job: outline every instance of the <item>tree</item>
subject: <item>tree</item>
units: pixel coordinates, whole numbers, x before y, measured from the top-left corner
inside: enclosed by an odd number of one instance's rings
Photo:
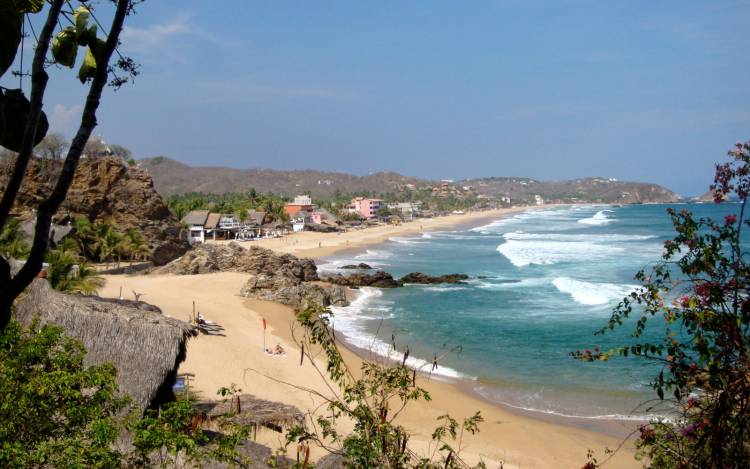
[[[120,426],[117,415],[127,402],[117,397],[116,373],[112,365],[83,366],[84,350],[81,344],[65,336],[60,328],[52,326],[23,328],[13,320],[0,334],[0,392],[6,405],[0,406],[0,467],[115,467],[119,458],[113,447]]]
[[[117,144],[109,144],[108,147],[111,155],[115,156],[127,161],[132,158],[132,154],[131,150],[124,146]]]
[[[12,217],[6,225],[0,235],[0,256],[8,259],[12,258],[17,259],[25,259],[29,253],[29,247],[25,240],[18,220]]]
[[[35,147],[35,153],[43,159],[52,160],[58,160],[62,159],[69,144],[62,134],[58,133],[52,133],[46,135],[42,141]]]
[[[65,335],[60,327],[51,325],[23,327],[12,320],[0,333],[0,393],[3,404],[0,408],[0,467],[9,468],[43,467],[48,468],[92,467],[200,467],[204,462],[214,461],[230,463],[230,467],[248,467],[249,461],[237,452],[237,446],[248,438],[250,427],[236,422],[234,411],[221,416],[213,423],[221,432],[212,434],[195,425],[194,398],[184,394],[157,410],[147,410],[144,414],[132,407],[129,398],[117,396],[116,368],[109,364],[84,366],[85,350],[81,343]],[[232,387],[218,390],[226,401],[235,397]],[[132,438],[132,446],[118,444],[118,440],[126,431]]]
[[[661,316],[665,324],[664,334],[658,343],[641,343],[605,352],[573,352],[576,358],[590,361],[616,355],[635,355],[661,364],[661,371],[652,383],[660,402],[668,401],[674,414],[673,421],[655,421],[641,428],[637,445],[651,468],[745,468],[750,458],[750,321],[750,265],[742,244],[743,229],[750,226],[745,210],[750,187],[750,142],[737,144],[729,153],[730,162],[716,166],[715,180],[711,187],[717,204],[733,195],[739,200],[738,213],[728,215],[721,221],[705,218],[696,219],[689,211],[668,210],[676,232],[674,239],[665,242],[662,260],[647,272],[642,270],[635,276],[644,286],[624,299],[615,309],[604,331],[620,326],[632,315],[639,314],[633,337],[640,338],[651,317]]]
[[[329,397],[310,389],[304,389],[324,401],[320,414],[310,413],[308,426],[296,425],[289,430],[286,437],[287,445],[295,443],[305,447],[311,443],[346,456],[347,467],[369,468],[373,467],[399,469],[412,467],[427,469],[448,468],[452,469],[469,467],[460,457],[464,433],[476,434],[483,419],[478,411],[460,423],[449,415],[438,417],[439,425],[431,435],[432,439],[428,455],[419,455],[409,448],[410,432],[395,421],[409,403],[420,400],[430,401],[430,394],[417,384],[417,370],[406,365],[407,353],[400,363],[364,361],[358,377],[353,373],[343,360],[330,324],[331,310],[313,305],[298,313],[297,319],[306,331],[301,341],[294,337],[302,352],[301,360],[307,359],[323,378],[326,374],[329,380],[340,389]],[[335,423],[342,418],[351,420],[355,425],[350,434],[340,434]],[[315,359],[319,353],[312,350],[320,348],[327,361],[325,373],[316,366]],[[482,462],[476,467],[486,467]]]
[[[87,49],[78,73],[81,82],[90,84],[79,127],[68,149],[61,171],[49,196],[38,204],[33,242],[27,261],[19,272],[12,276],[8,262],[0,258],[0,330],[9,324],[12,302],[30,283],[40,270],[47,251],[52,217],[64,200],[73,178],[85,145],[97,123],[96,115],[105,85],[121,86],[127,79],[116,75],[110,60],[117,46],[126,16],[133,11],[134,0],[116,0],[113,14],[106,40],[98,38],[96,24],[89,27],[88,22],[94,13],[85,7],[64,13],[65,0],[50,0],[46,18],[38,37],[31,69],[31,86],[30,99],[26,99],[21,90],[5,90],[2,94],[2,146],[18,152],[12,172],[0,201],[0,229],[4,227],[17,197],[34,147],[46,135],[47,121],[41,110],[49,77],[45,70],[51,45],[52,61],[60,65],[73,67],[79,46]],[[22,44],[20,29],[27,15],[41,12],[46,3],[40,0],[20,0],[12,2],[3,2],[0,8],[0,22],[3,33],[0,37],[0,77],[6,72]],[[121,56],[115,66],[132,75],[137,74],[137,65],[130,59]],[[62,22],[61,16],[71,19],[73,26],[62,29],[53,37],[54,32]]]
[[[62,245],[48,252],[46,258],[48,266],[46,270],[48,280],[54,289],[73,293],[91,294],[95,293],[104,283],[102,278],[97,273],[83,258],[78,255],[74,243],[63,243]]]

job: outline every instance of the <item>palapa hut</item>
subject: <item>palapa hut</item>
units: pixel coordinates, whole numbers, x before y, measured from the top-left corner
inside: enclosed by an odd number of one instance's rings
[[[243,394],[226,401],[208,401],[200,402],[196,405],[196,409],[205,413],[209,419],[215,418],[222,415],[235,414],[232,419],[240,423],[256,427],[261,426],[280,432],[287,428],[304,421],[304,414],[294,406],[266,400],[247,394]]]
[[[172,387],[175,382],[178,366],[185,359],[187,339],[198,334],[196,328],[190,324],[163,315],[158,307],[140,301],[120,300],[64,293],[53,290],[46,280],[38,278],[33,281],[24,296],[16,302],[15,317],[21,323],[28,326],[37,317],[42,324],[50,323],[61,326],[69,336],[81,341],[86,349],[85,366],[111,362],[117,369],[117,379],[120,391],[128,395],[143,409],[156,406],[174,398]]]

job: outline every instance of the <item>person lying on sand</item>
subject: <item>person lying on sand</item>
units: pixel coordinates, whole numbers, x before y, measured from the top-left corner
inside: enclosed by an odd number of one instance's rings
[[[272,352],[275,355],[283,355],[285,354],[285,350],[284,349],[281,345],[277,343]]]

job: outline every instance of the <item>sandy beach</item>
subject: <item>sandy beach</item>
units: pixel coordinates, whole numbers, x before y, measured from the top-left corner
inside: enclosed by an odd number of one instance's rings
[[[106,276],[106,285],[99,291],[102,296],[117,297],[122,286],[124,292],[137,291],[144,294],[143,300],[157,305],[168,315],[185,320],[189,318],[194,300],[198,311],[223,328],[222,335],[202,335],[189,342],[187,358],[179,372],[196,374],[190,386],[206,397],[215,398],[217,388],[235,383],[245,392],[262,398],[294,405],[304,411],[313,411],[321,405],[322,400],[301,388],[312,389],[329,396],[332,391],[316,369],[307,361],[300,366],[300,351],[292,339],[293,330],[300,332],[290,308],[274,303],[243,298],[237,295],[247,276],[239,273],[218,273],[192,276],[156,275],[138,276]],[[417,382],[431,393],[432,401],[412,404],[399,418],[399,422],[414,433],[412,448],[426,455],[430,451],[429,436],[436,426],[438,416],[448,413],[459,420],[480,411],[484,418],[480,433],[463,441],[463,454],[468,462],[483,460],[491,467],[518,468],[580,468],[585,461],[588,448],[594,450],[600,462],[605,459],[604,448],[617,448],[623,440],[602,433],[509,411],[473,396],[455,384],[423,379]],[[477,225],[529,207],[516,209],[475,213],[410,223],[394,227],[380,227],[341,234],[300,233],[285,239],[264,240],[257,244],[283,252],[318,258],[346,249],[361,249],[368,245],[385,241],[391,236]],[[616,468],[641,467],[633,458],[633,447],[629,442],[604,466]],[[282,435],[267,430],[258,434],[259,441],[274,448],[281,446]],[[362,359],[342,346],[345,361],[353,369],[358,369]],[[287,352],[285,356],[272,356],[264,353],[264,343],[267,348],[280,344]],[[269,326],[264,336],[261,319],[266,319]],[[322,360],[318,359],[319,369],[325,369]]]
[[[316,259],[324,258],[344,250],[360,250],[372,245],[378,244],[386,241],[392,236],[406,236],[424,232],[454,229],[464,226],[480,226],[483,221],[490,222],[512,214],[528,210],[554,207],[556,205],[544,205],[531,207],[516,207],[483,211],[470,212],[463,214],[454,214],[441,217],[418,219],[398,225],[383,225],[337,233],[302,232],[290,234],[283,238],[275,238],[244,242],[243,246],[256,245],[279,252],[293,254],[299,257],[306,257]],[[216,241],[208,240],[207,243],[227,243],[232,241]]]

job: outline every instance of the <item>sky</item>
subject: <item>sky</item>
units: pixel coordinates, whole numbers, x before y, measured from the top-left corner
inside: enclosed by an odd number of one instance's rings
[[[550,180],[595,176],[659,183],[685,196],[706,192],[716,163],[721,162],[734,142],[750,140],[750,35],[750,1],[523,0],[467,1],[238,1],[146,0],[128,20],[122,36],[122,51],[141,64],[141,73],[133,84],[104,94],[96,132],[107,141],[129,147],[137,158],[165,155],[192,165],[220,165],[240,168],[321,169],[362,175],[385,170],[436,180],[515,175]],[[73,136],[84,100],[85,88],[77,81],[75,70],[53,70],[44,105],[54,130]]]

